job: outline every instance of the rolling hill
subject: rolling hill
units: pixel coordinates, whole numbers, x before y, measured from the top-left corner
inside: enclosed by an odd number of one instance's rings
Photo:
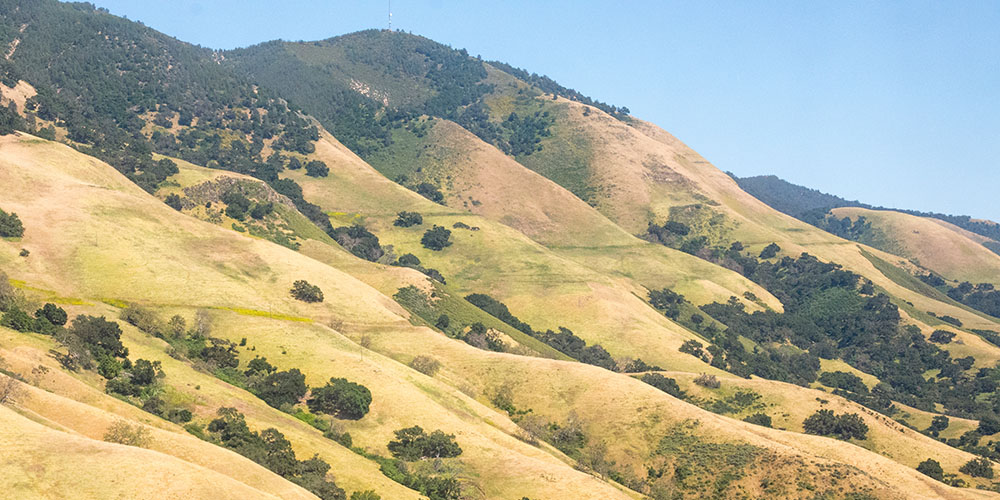
[[[657,126],[547,79],[499,62],[487,62],[423,37],[374,29],[314,42],[273,42],[225,52],[196,47],[85,4],[0,0],[0,40],[15,49],[0,65],[0,187],[0,420],[7,429],[0,485],[24,498],[106,497],[394,499],[399,498],[996,498],[992,461],[999,459],[1000,320],[985,312],[992,296],[985,287],[958,293],[924,273],[929,270],[950,280],[996,283],[988,223],[964,218],[947,221],[861,207],[772,179],[734,179]],[[801,220],[814,210],[847,229],[829,232]]]

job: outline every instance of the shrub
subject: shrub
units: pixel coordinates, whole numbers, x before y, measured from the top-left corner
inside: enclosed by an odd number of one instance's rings
[[[692,339],[685,341],[679,349],[680,352],[690,354],[701,359],[707,359],[707,354],[702,350],[703,346],[700,342],[696,340]]]
[[[650,373],[643,375],[640,379],[641,381],[671,395],[678,398],[684,398],[685,396],[684,392],[680,389],[675,379],[666,377],[657,373]]]
[[[329,169],[325,163],[321,161],[317,160],[312,160],[305,165],[306,175],[313,177],[325,177],[329,174]]]
[[[398,258],[396,264],[400,266],[407,267],[416,267],[420,266],[420,262],[419,258],[414,255],[409,253],[403,255]]]
[[[942,344],[946,344],[950,343],[955,336],[954,332],[950,332],[945,330],[935,330],[930,336],[928,340],[931,342]]]
[[[712,375],[703,373],[693,380],[696,384],[707,388],[714,389],[720,388],[721,384],[715,375]]]
[[[441,430],[436,430],[427,435],[420,426],[409,427],[395,431],[396,439],[388,443],[388,448],[395,458],[406,461],[414,461],[424,458],[449,458],[458,456],[463,452],[454,439],[454,435],[444,434]]]
[[[147,448],[152,442],[150,430],[140,424],[133,425],[124,420],[116,420],[108,429],[103,437],[104,441],[138,447]]]
[[[323,302],[324,298],[323,293],[319,287],[311,284],[304,280],[298,280],[293,283],[293,287],[290,291],[291,295],[296,299],[304,302],[311,303]]]
[[[165,204],[178,211],[182,211],[182,204],[180,196],[174,193],[168,195],[165,199]]]
[[[397,214],[397,218],[394,222],[394,225],[400,227],[410,227],[415,225],[419,225],[423,223],[423,219],[421,213],[402,211]]]
[[[27,257],[30,255],[30,251],[24,248],[23,247],[19,253],[20,258],[21,257]]]
[[[371,490],[365,491],[356,491],[351,495],[350,500],[381,500],[381,498],[375,491]]]
[[[929,458],[919,464],[916,470],[938,481],[942,481],[944,472],[939,462]]]
[[[762,413],[755,413],[744,418],[744,421],[750,423],[766,427],[772,427],[772,421],[771,417],[766,414]]]
[[[163,324],[159,317],[151,310],[136,304],[130,304],[120,312],[120,318],[144,332],[151,335],[162,335]]]
[[[244,220],[245,216],[251,205],[251,201],[238,191],[234,189],[223,194],[220,200],[227,205],[225,212],[227,216],[237,220]]]
[[[24,230],[21,220],[16,213],[8,213],[0,209],[0,237],[11,237],[18,238],[23,236]]]
[[[769,259],[775,257],[781,249],[776,243],[771,243],[763,249],[761,253],[759,254],[759,258],[764,259]]]
[[[36,318],[44,318],[52,324],[56,326],[61,326],[65,325],[68,319],[66,311],[54,304],[50,303],[46,303],[43,307],[37,310],[34,314]]]
[[[345,419],[358,420],[368,413],[372,398],[370,390],[366,387],[343,378],[331,378],[326,386],[313,389],[307,404],[310,410],[315,413],[323,413]]]
[[[991,479],[995,476],[992,468],[992,462],[988,459],[983,457],[979,457],[968,462],[961,467],[959,471],[974,477],[979,477]]]
[[[440,190],[432,184],[424,182],[418,185],[415,190],[417,193],[426,198],[437,203],[441,203],[444,198]]]
[[[334,229],[331,235],[339,244],[356,256],[374,262],[379,260],[385,253],[380,244],[378,237],[369,231],[363,226],[356,224],[351,226],[344,226]]]
[[[418,355],[409,364],[410,367],[428,376],[434,376],[441,367],[441,363],[437,360],[429,356],[423,355]]]
[[[451,231],[443,227],[435,225],[432,229],[428,229],[423,236],[420,243],[426,248],[436,251],[439,251],[453,244],[450,240]]]
[[[845,440],[853,438],[861,440],[866,439],[868,427],[858,414],[847,414],[835,415],[832,410],[822,409],[808,417],[803,423],[805,433],[828,436],[834,436],[840,439]]]
[[[268,215],[273,212],[274,205],[270,202],[266,203],[257,203],[250,212],[251,219],[259,220],[264,219]]]
[[[443,314],[438,317],[435,323],[435,327],[443,331],[443,330],[447,329],[450,325],[450,319],[447,315]]]
[[[11,307],[3,316],[0,320],[0,325],[7,327],[20,332],[28,332],[34,330],[36,322],[28,314],[17,307]]]

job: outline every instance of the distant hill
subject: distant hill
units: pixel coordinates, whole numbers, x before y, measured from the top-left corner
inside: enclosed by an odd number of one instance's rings
[[[742,189],[775,209],[804,221],[812,223],[821,218],[831,209],[845,207],[854,207],[872,210],[890,210],[916,216],[933,218],[945,221],[977,234],[990,238],[992,242],[986,241],[983,245],[1000,254],[1000,225],[992,221],[978,219],[965,215],[952,215],[914,210],[882,207],[845,199],[841,197],[791,183],[773,175],[738,177],[730,173]]]

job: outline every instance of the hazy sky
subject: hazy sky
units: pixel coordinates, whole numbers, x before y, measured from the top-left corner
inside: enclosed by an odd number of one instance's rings
[[[629,107],[634,115],[656,123],[681,138],[720,168],[742,176],[773,173],[790,181],[868,203],[1000,219],[1000,1],[801,2],[531,1],[491,1],[393,0],[393,27],[422,35],[491,60],[500,60],[548,76],[595,99]],[[95,4],[189,42],[215,48],[244,46],[272,39],[314,40],[387,24],[388,2],[367,0],[168,0],[94,0]]]

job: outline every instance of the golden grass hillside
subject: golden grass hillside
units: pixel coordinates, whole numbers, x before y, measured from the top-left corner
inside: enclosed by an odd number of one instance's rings
[[[335,374],[365,382],[378,394],[370,427],[358,430],[359,443],[384,446],[396,429],[418,423],[429,429],[443,429],[456,434],[467,451],[460,468],[467,478],[498,497],[529,494],[545,497],[576,496],[605,499],[621,496],[617,489],[573,469],[550,454],[521,443],[490,424],[504,417],[467,400],[459,391],[432,383],[413,383],[416,372],[372,353],[361,359],[362,349],[344,339],[320,350],[321,339],[334,339],[338,334],[324,325],[336,323],[341,328],[410,329],[405,311],[388,298],[346,274],[296,252],[264,241],[251,239],[180,214],[134,187],[108,166],[52,143],[25,138],[5,138],[0,169],[5,185],[15,186],[20,194],[4,204],[22,215],[28,230],[23,240],[4,247],[0,262],[13,278],[26,282],[30,290],[53,290],[60,296],[79,298],[65,301],[107,312],[102,302],[139,301],[153,308],[209,309],[219,316],[219,335],[244,336],[276,365],[288,369],[298,362],[295,355],[323,353],[306,371],[310,383],[319,384]],[[358,484],[378,466],[326,439],[303,423],[291,425],[292,419],[242,393],[240,404],[232,396],[242,392],[218,380],[211,383],[202,375],[167,356],[165,344],[126,327],[129,347],[135,354],[163,362],[170,389],[203,404],[202,415],[209,415],[219,406],[236,404],[252,424],[277,425],[302,452],[317,452],[339,468],[337,476],[360,475],[344,484]],[[286,298],[289,281],[304,276],[323,287],[329,299],[321,305],[301,306]],[[31,259],[16,258],[16,245],[33,249]]]
[[[986,282],[1000,285],[1000,256],[981,244],[982,237],[971,233],[941,220],[910,215],[892,211],[844,207],[832,210],[835,215],[855,219],[861,215],[872,223],[872,227],[882,232],[900,249],[899,256],[904,257],[951,280],[977,283]]]

